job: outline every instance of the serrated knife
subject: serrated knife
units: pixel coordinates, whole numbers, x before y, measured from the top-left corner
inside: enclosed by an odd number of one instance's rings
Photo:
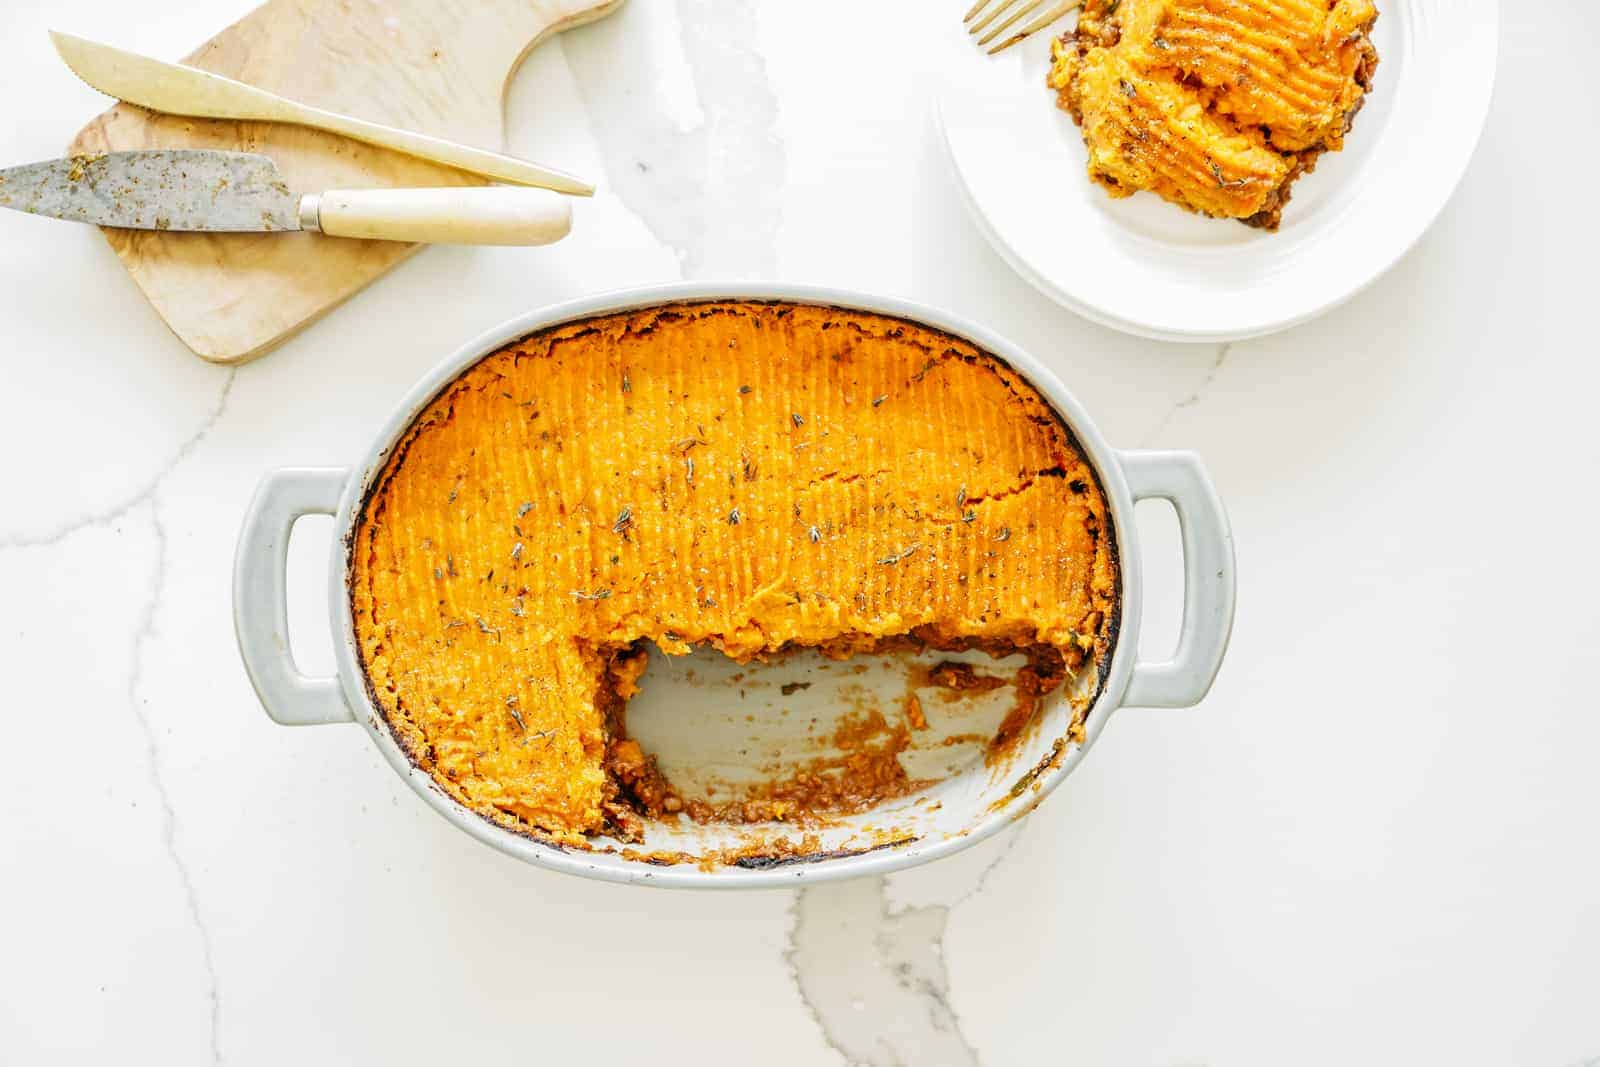
[[[211,150],[147,150],[76,156],[0,170],[0,206],[44,216],[111,227],[164,231],[269,232],[313,231],[333,236],[410,242],[503,245],[539,245],[557,241],[570,230],[570,201],[556,193],[534,188],[478,187],[352,189],[300,195],[290,191],[271,159],[258,154]]]

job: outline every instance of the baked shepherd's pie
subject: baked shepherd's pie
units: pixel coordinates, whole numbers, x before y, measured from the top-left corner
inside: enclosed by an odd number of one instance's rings
[[[646,641],[673,655],[704,644],[742,661],[808,646],[842,657],[899,643],[1024,653],[1046,688],[1105,656],[1112,640],[1118,576],[1106,500],[1091,468],[1050,405],[1011,368],[954,336],[877,315],[806,305],[710,302],[614,314],[545,329],[482,359],[439,393],[412,423],[373,482],[351,543],[352,604],[359,651],[374,703],[408,754],[454,798],[501,825],[571,843],[600,832],[636,840],[646,817],[670,816],[687,806],[625,730],[624,704],[641,683]]]
[[[1083,129],[1090,178],[1118,198],[1145,189],[1192,211],[1276,230],[1293,181],[1313,168],[1321,152],[1338,150],[1371,85],[1378,57],[1368,35],[1378,13],[1370,0],[1086,0],[1075,30],[1054,43],[1048,82],[1058,93],[1058,102]]]

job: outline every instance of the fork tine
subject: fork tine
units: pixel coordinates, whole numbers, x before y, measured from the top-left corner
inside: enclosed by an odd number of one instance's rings
[[[990,0],[977,0],[963,17],[962,22],[970,22],[976,14],[990,2]]]
[[[974,35],[980,33],[996,18],[1007,11],[1017,0],[1000,0],[997,4],[981,19],[968,28],[968,32]]]
[[[981,46],[987,45],[995,38],[1021,19],[1038,10],[1048,0],[1025,0],[1011,15],[992,29],[976,42]]]
[[[987,54],[991,56],[1005,50],[1046,27],[1072,10],[1082,6],[1082,0],[1063,0],[1058,5],[1018,31],[998,45],[988,50]]]

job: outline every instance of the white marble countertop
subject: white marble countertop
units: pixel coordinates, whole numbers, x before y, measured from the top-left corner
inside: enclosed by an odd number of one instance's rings
[[[513,85],[508,112],[512,149],[605,179],[568,242],[547,250],[430,249],[271,356],[232,372],[199,362],[165,331],[95,231],[0,212],[5,346],[0,439],[0,651],[9,770],[0,794],[0,1058],[10,1062],[566,1062],[643,1054],[669,1063],[1518,1064],[1558,1067],[1600,1062],[1600,714],[1592,676],[1600,643],[1594,288],[1595,214],[1563,186],[1600,168],[1587,101],[1600,18],[1581,0],[1505,5],[1500,75],[1488,128],[1465,183],[1424,241],[1369,292],[1312,325],[1220,349],[1146,343],[1091,326],[1043,299],[1006,269],[966,218],[934,132],[924,36],[938,31],[930,5],[637,0],[618,17],[537,50]],[[233,647],[229,586],[234,534],[259,476],[277,465],[350,463],[412,381],[466,337],[531,306],[637,282],[737,275],[861,286],[945,306],[1006,332],[1050,361],[1116,444],[1189,446],[1203,454],[1229,506],[1238,543],[1240,612],[1228,664],[1205,705],[1183,712],[1123,711],[1073,778],[1021,826],[954,859],[879,881],[744,895],[643,891],[536,871],[478,845],[427,810],[355,729],[283,730],[262,715]],[[45,159],[102,103],[55,60],[43,34],[49,25],[176,57],[205,35],[190,4],[20,0],[0,14],[1,159]],[[293,620],[305,668],[331,664],[320,600],[326,521],[296,541]],[[1151,643],[1176,630],[1176,563],[1154,569]],[[1175,524],[1152,507],[1146,535],[1172,546]],[[248,5],[226,0],[209,14],[218,27]]]

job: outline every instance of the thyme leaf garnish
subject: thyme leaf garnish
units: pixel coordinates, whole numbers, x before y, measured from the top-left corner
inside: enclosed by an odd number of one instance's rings
[[[1225,180],[1218,164],[1208,159],[1208,166],[1220,188],[1231,188],[1249,184],[1250,178],[1242,178],[1232,181]]]
[[[608,588],[601,588],[592,592],[588,592],[581,590],[572,590],[571,594],[575,599],[583,601],[601,601],[607,599],[612,595],[612,591]]]
[[[914,543],[897,553],[892,554],[877,561],[880,565],[890,566],[895,565],[909,557],[921,548],[920,543]]]

